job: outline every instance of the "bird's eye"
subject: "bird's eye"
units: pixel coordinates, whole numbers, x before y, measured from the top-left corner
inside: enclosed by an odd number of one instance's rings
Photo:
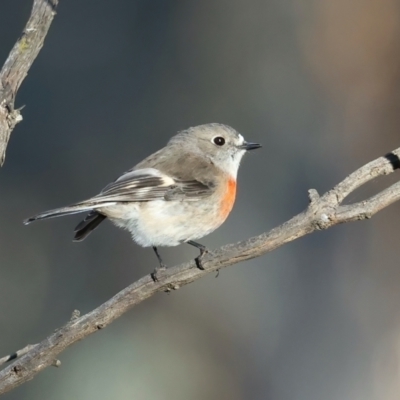
[[[218,136],[214,138],[213,139],[213,143],[219,146],[223,146],[225,143],[225,139],[223,137]]]

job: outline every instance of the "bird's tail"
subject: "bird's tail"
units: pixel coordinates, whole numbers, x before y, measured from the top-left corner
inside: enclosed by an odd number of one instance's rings
[[[27,225],[34,221],[39,220],[58,217],[75,214],[87,211],[90,211],[97,207],[92,204],[84,203],[78,203],[73,205],[55,209],[46,211],[38,214],[27,219],[22,222]]]

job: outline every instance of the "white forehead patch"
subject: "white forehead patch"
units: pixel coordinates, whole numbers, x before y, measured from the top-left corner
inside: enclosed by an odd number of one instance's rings
[[[239,144],[243,144],[244,142],[245,141],[243,136],[239,133],[238,132]]]

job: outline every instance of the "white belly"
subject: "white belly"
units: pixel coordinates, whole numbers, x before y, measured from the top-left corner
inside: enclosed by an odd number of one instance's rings
[[[144,247],[155,246],[176,246],[185,241],[198,239],[205,236],[215,230],[224,221],[217,218],[217,210],[212,200],[210,203],[202,201],[200,209],[198,201],[184,202],[180,202],[159,200],[150,202],[123,204],[108,207],[99,210],[110,218],[111,221],[118,226],[128,230],[131,234],[135,242]]]

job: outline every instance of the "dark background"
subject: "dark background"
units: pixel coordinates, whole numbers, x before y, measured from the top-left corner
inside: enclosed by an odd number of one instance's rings
[[[71,243],[72,231],[80,216],[23,226],[21,221],[34,213],[88,198],[151,152],[161,147],[179,130],[202,123],[219,122],[232,125],[249,140],[263,143],[263,149],[246,157],[239,173],[239,193],[234,211],[224,226],[201,241],[211,248],[259,234],[290,218],[307,206],[307,189],[326,191],[359,166],[399,146],[400,32],[400,3],[394,0],[267,0],[140,1],[62,0],[43,48],[19,91],[16,107],[24,105],[23,120],[13,132],[0,179],[0,356],[41,340],[68,320],[74,308],[86,313],[153,269],[157,261],[152,251],[132,244],[129,234],[106,223],[83,243]],[[49,368],[30,382],[4,396],[5,400],[66,399],[256,399],[287,400],[398,399],[400,395],[400,327],[399,204],[395,204],[368,221],[344,225],[303,238],[263,257],[222,270],[218,279],[211,275],[173,293],[155,295],[104,330],[60,354],[61,369]],[[0,4],[0,61],[4,61],[27,21],[32,0],[2,0]],[[198,254],[188,245],[160,250],[170,266],[187,260]],[[351,196],[350,201],[358,200],[398,178],[396,173]]]

